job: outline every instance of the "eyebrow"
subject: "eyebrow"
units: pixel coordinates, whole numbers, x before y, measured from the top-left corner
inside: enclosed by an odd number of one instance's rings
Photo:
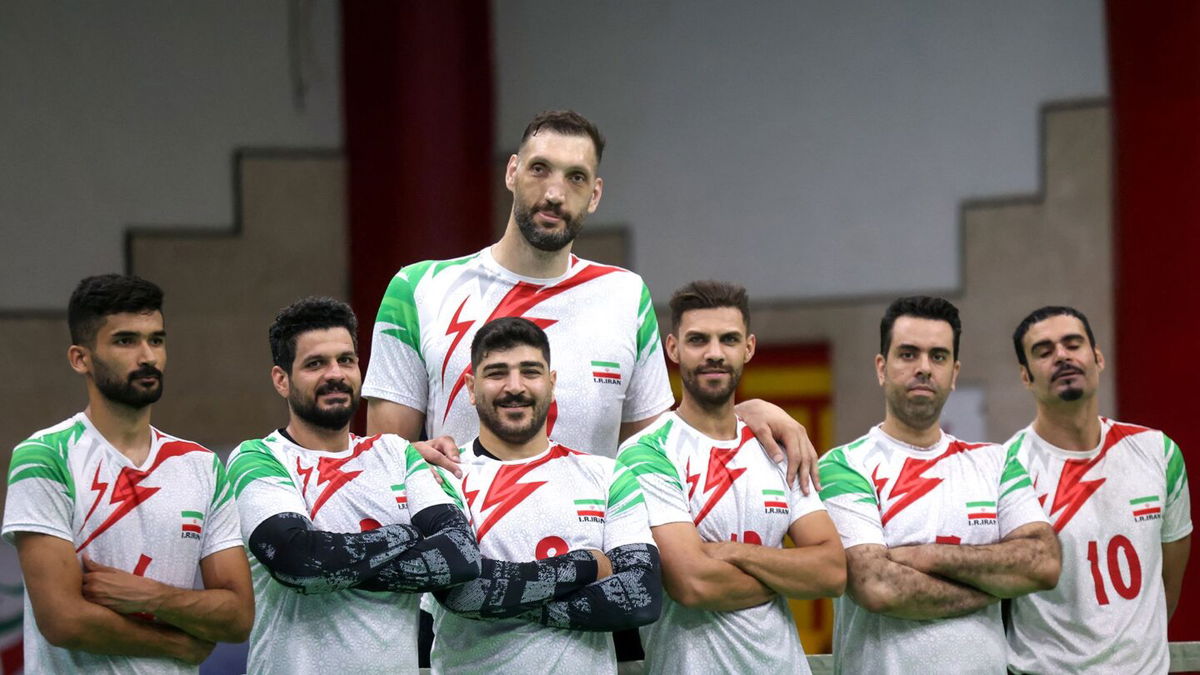
[[[522,361],[514,365],[504,362],[493,363],[483,366],[480,370],[484,372],[500,370],[509,370],[514,367],[519,369],[530,368],[539,368],[543,369],[548,366],[542,361],[530,360],[526,361]]]
[[[577,164],[567,164],[563,170],[567,173],[574,171],[578,171],[583,173],[589,177],[593,177],[593,172],[588,166]],[[541,155],[533,155],[528,158],[527,164],[530,165],[537,163],[541,163],[556,167],[559,166],[548,158]]]
[[[123,330],[121,331],[115,331],[112,335],[113,338],[122,337],[137,337],[145,334],[138,331],[128,330]],[[148,334],[151,337],[165,337],[167,331],[163,330],[155,331]]]

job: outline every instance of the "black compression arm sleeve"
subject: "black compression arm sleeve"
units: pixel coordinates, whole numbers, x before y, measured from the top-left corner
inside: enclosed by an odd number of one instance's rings
[[[375,575],[377,570],[421,540],[420,532],[412,525],[396,524],[361,533],[338,533],[315,530],[309,518],[297,513],[280,513],[265,520],[256,527],[249,540],[249,549],[259,562],[265,566],[276,581],[303,594],[327,593],[345,589]]]
[[[480,571],[480,557],[475,536],[466,518],[459,509],[446,503],[425,508],[412,517],[412,524],[426,537],[381,567],[373,577],[357,584],[357,588],[374,591],[425,592],[463,583],[478,578]]]
[[[570,594],[595,580],[598,573],[598,564],[592,554],[583,549],[532,562],[519,563],[482,558],[479,578],[448,590],[435,592],[434,595],[448,610],[469,618],[502,618],[514,616],[542,606],[548,601]]]
[[[612,563],[613,575],[589,585],[564,598],[545,604],[536,620],[540,623],[550,627],[590,631],[613,631],[633,628],[651,623],[658,619],[662,604],[661,570],[659,552],[655,546],[647,544],[631,544],[617,547],[606,553]]]

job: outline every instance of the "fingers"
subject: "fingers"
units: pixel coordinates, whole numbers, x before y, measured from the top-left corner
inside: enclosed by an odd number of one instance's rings
[[[457,448],[449,436],[442,436],[431,441],[417,442],[411,443],[428,464],[439,467],[449,472],[458,478],[462,478],[462,472],[459,466],[460,458]]]

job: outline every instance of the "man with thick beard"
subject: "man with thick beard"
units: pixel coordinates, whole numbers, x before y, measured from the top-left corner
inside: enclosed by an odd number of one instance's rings
[[[648,528],[645,502],[637,479],[629,472],[614,472],[614,460],[560,445],[546,437],[547,416],[554,399],[557,376],[550,368],[551,350],[545,333],[529,320],[509,316],[484,324],[471,343],[472,372],[466,385],[479,419],[479,434],[472,444],[461,481],[482,559],[480,578],[436,595],[442,605],[433,608],[436,634],[431,655],[433,673],[512,673],[535,669],[541,672],[613,673],[617,660],[607,631],[636,628],[656,620],[662,604],[658,553]]]
[[[734,412],[734,395],[745,364],[753,357],[757,340],[749,331],[749,302],[744,288],[724,282],[696,281],[677,290],[670,300],[672,328],[665,341],[666,354],[679,366],[683,387],[682,403],[624,444],[616,460],[619,468],[637,477],[646,500],[652,534],[661,552],[667,597],[661,620],[642,629],[648,673],[809,673],[807,662],[786,599],[840,596],[845,584],[846,564],[839,536],[817,495],[807,495],[787,484],[782,470],[765,456],[754,437]],[[796,546],[783,548],[784,536],[790,536]]]
[[[440,485],[416,450],[403,439],[392,435],[357,437],[348,428],[359,402],[361,380],[355,341],[357,321],[347,304],[328,298],[306,298],[280,311],[268,332],[273,358],[272,383],[288,404],[289,422],[263,439],[243,442],[230,457],[229,473],[238,504],[243,535],[251,553],[257,614],[251,640],[248,670],[254,673],[374,673],[417,672],[418,593],[473,579],[479,573],[478,550],[461,506],[461,497],[445,480]]]
[[[18,548],[26,590],[24,620],[24,665],[26,672],[194,673],[218,641],[241,642],[248,636],[253,615],[253,597],[230,487],[218,456],[198,445],[168,435],[150,425],[151,407],[161,396],[167,349],[160,288],[138,277],[111,274],[82,279],[71,296],[67,316],[72,343],[67,352],[69,365],[85,379],[88,401],[85,411],[38,433],[14,448],[2,535]],[[204,588],[193,588],[198,571]]]
[[[1060,547],[1033,493],[1028,475],[1014,454],[995,444],[962,442],[941,431],[940,412],[956,383],[961,325],[956,307],[944,299],[917,295],[896,300],[887,308],[880,326],[880,351],[875,358],[876,375],[885,395],[885,421],[860,439],[831,451],[821,459],[822,498],[842,537],[848,566],[847,594],[836,601],[834,644],[835,669],[849,673],[908,673],[928,669],[960,673],[994,673],[1006,670],[1006,647],[999,600],[1055,587],[1060,571]]]
[[[1009,668],[1015,673],[1061,672],[1168,672],[1167,624],[1178,603],[1190,548],[1191,518],[1187,476],[1181,448],[1160,431],[1099,416],[1099,377],[1106,364],[1085,314],[1071,307],[1047,306],[1030,313],[1014,330],[1013,341],[1022,381],[1036,401],[1036,420],[1009,440],[1008,447],[1028,469],[1038,497],[1063,545],[1063,574],[1056,589],[1021,597],[1013,601],[1009,640]]]

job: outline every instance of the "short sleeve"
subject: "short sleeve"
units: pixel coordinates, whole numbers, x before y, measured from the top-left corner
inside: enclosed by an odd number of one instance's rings
[[[414,290],[421,278],[429,271],[432,260],[404,267],[392,278],[381,302],[373,329],[370,361],[361,392],[364,397],[386,400],[421,411],[427,410],[429,387],[424,359],[421,350],[421,330]]]
[[[406,465],[404,491],[410,514],[414,515],[429,507],[450,503],[461,510],[465,510],[465,501],[455,478],[438,468],[431,468],[413,445],[407,443],[404,452]],[[435,470],[443,478],[440,482],[434,474]]]
[[[819,462],[821,486],[820,497],[839,533],[844,547],[848,549],[857,545],[868,544],[886,545],[877,497],[868,479],[852,465],[846,455],[845,447],[832,449]]]
[[[608,494],[605,507],[603,551],[610,551],[616,547],[631,544],[655,544],[649,528],[646,499],[639,482],[628,470],[622,470],[617,464],[611,464],[612,469],[608,474]]]
[[[1023,525],[1034,522],[1049,522],[1032,486],[1030,478],[1019,457],[1020,448],[1024,435],[1005,449],[1001,446],[994,446],[995,452],[1000,453],[1003,458],[1003,466],[999,482],[997,512],[997,521],[1000,538],[1004,537]]]
[[[75,485],[67,463],[67,447],[83,433],[83,425],[76,425],[61,433],[30,439],[18,445],[13,451],[8,478],[8,486],[2,531],[4,538],[12,542],[16,532],[33,532],[55,536],[73,542],[72,517],[74,505]]]
[[[1190,498],[1187,475],[1182,451],[1175,442],[1164,434],[1163,438],[1165,459],[1166,505],[1162,527],[1162,542],[1178,541],[1192,532],[1192,524],[1190,514]]]
[[[820,496],[815,492],[805,495],[798,485],[798,480],[797,484],[788,488],[788,501],[791,521],[789,525],[814,512],[826,510]],[[786,485],[786,475],[781,466],[780,470]]]
[[[666,422],[655,431],[643,434],[627,444],[618,452],[613,486],[621,490],[638,489],[646,503],[650,527],[676,522],[692,522],[686,491],[682,483],[676,466],[666,454],[665,442],[672,423]]]
[[[228,480],[226,469],[216,453],[212,453],[213,494],[209,507],[208,517],[204,521],[203,534],[204,538],[201,551],[201,558],[228,548],[240,547],[243,542],[240,530],[240,525],[232,488]]]
[[[282,513],[297,513],[308,516],[307,505],[286,469],[263,440],[251,440],[243,443],[230,455],[228,477],[236,502],[243,537],[248,541],[257,526],[269,517]]]
[[[674,403],[674,396],[670,388],[656,317],[648,288],[642,282],[638,308],[636,338],[636,358],[622,409],[622,422],[633,422],[648,419],[669,409]]]

